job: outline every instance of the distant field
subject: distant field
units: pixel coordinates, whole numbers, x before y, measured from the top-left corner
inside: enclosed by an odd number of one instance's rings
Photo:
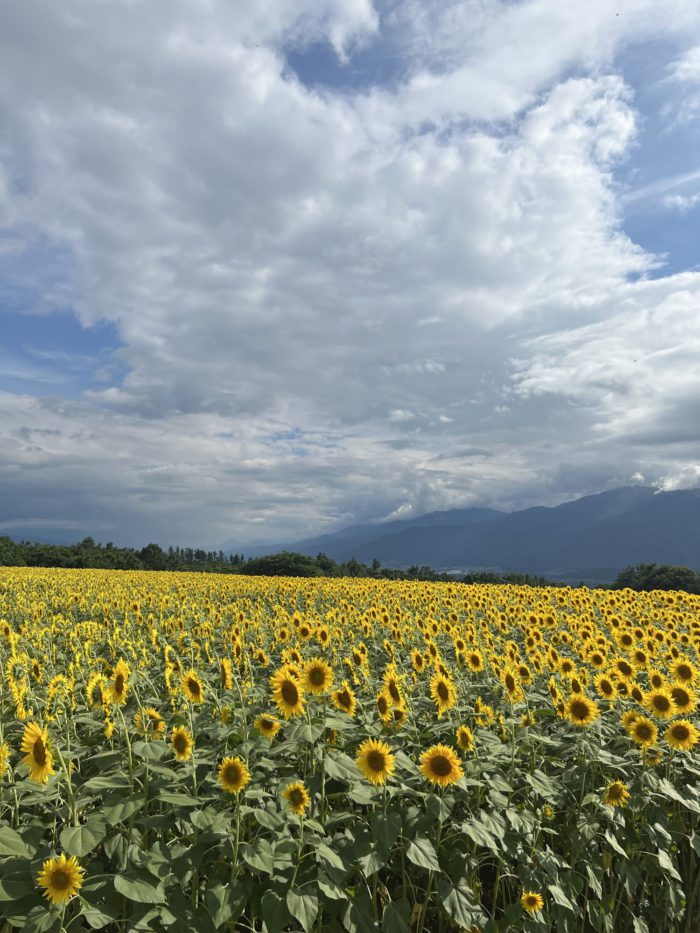
[[[10,568],[0,572],[0,931],[158,931],[479,931],[696,931],[700,902],[700,758],[696,723],[700,598],[686,594],[355,580],[264,578],[194,574]]]

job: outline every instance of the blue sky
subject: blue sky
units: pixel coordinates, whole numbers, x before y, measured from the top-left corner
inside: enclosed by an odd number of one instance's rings
[[[636,481],[668,489],[698,485],[700,445],[690,430],[700,398],[700,315],[700,9],[695,1],[591,0],[584,7],[547,0],[404,0],[304,0],[233,5],[219,0],[109,0],[97,10],[76,1],[29,0],[0,8],[0,326],[0,532],[50,536],[89,535],[114,542],[211,545],[287,541],[347,524],[464,505],[510,508],[546,504]]]

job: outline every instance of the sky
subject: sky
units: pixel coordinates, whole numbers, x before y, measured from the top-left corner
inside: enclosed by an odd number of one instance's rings
[[[558,502],[621,485],[643,483],[667,490],[700,484],[700,3],[691,0],[317,0],[0,0],[0,535],[210,546],[290,541],[350,524],[473,505],[510,509]]]

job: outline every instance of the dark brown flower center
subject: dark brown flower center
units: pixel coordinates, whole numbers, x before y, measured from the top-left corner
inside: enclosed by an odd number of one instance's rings
[[[124,690],[124,674],[120,673],[116,675],[114,687],[116,695],[121,695]]]
[[[585,720],[589,714],[589,708],[583,701],[574,701],[571,706],[571,714],[574,719],[581,720]]]
[[[53,888],[62,891],[67,889],[71,882],[71,875],[63,869],[58,868],[54,870],[51,876],[51,883]]]
[[[384,753],[378,750],[374,749],[367,754],[366,761],[369,768],[376,773],[382,773],[386,764],[386,759]]]
[[[299,693],[297,688],[293,681],[287,680],[282,683],[281,692],[282,697],[287,704],[295,707],[299,699]]]
[[[446,684],[442,681],[440,681],[437,687],[437,691],[439,698],[443,701],[447,701],[449,698],[449,690]]]
[[[323,668],[319,666],[311,668],[309,675],[309,679],[311,683],[315,686],[322,686],[325,682],[325,672]]]
[[[46,764],[46,751],[44,743],[41,738],[36,738],[33,748],[33,756],[37,765],[42,766]]]
[[[452,773],[452,764],[449,758],[444,755],[439,754],[432,757],[430,763],[430,767],[434,774],[440,777],[446,777]]]
[[[294,788],[290,793],[289,798],[290,802],[294,807],[298,807],[304,804],[304,793],[298,788]]]

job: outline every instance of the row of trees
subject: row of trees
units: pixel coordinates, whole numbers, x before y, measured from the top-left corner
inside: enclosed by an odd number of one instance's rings
[[[614,588],[628,588],[641,591],[662,590],[680,590],[700,595],[700,575],[688,567],[669,565],[658,565],[654,563],[648,563],[628,567],[619,573],[614,584]]]

